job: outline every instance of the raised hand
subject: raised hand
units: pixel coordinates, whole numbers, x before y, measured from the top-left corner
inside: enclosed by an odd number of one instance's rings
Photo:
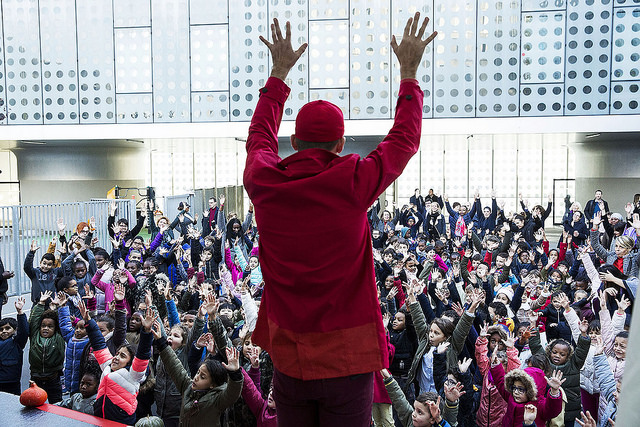
[[[626,311],[631,305],[631,301],[623,295],[622,294],[620,300],[616,299],[616,302],[618,306],[618,313],[623,315]]]
[[[503,339],[502,341],[505,345],[507,348],[513,348],[515,345],[515,338],[514,334],[510,331],[507,331],[507,337],[504,341]]]
[[[147,308],[150,308],[153,304],[153,299],[152,294],[150,289],[147,289],[145,293],[145,304]]]
[[[448,348],[450,344],[450,342],[446,341],[439,343],[436,350],[438,354],[442,354],[445,353]]]
[[[436,421],[436,423],[440,423],[441,420],[440,405],[441,398],[438,395],[437,402],[434,402],[429,400],[426,402],[430,411],[432,419]]]
[[[17,314],[22,314],[22,310],[25,304],[25,298],[22,297],[18,297],[14,303],[15,308],[17,312]]]
[[[595,339],[594,349],[595,348],[594,354],[596,355],[603,354],[604,352],[604,347],[603,340],[601,335],[597,335]]]
[[[46,291],[41,293],[39,300],[39,303],[43,305],[45,304],[47,300],[51,298],[52,292],[47,290]]]
[[[470,358],[465,358],[461,361],[458,361],[458,363],[459,371],[462,373],[468,372],[467,371],[472,361],[472,359]]]
[[[38,245],[36,240],[33,240],[31,243],[30,247],[30,251],[35,252],[41,248]]]
[[[146,332],[150,332],[153,324],[156,318],[156,316],[154,312],[149,306],[146,310],[145,315],[141,322],[143,327]]]
[[[90,319],[90,315],[88,310],[83,300],[80,300],[78,304],[78,308],[80,312],[82,318],[85,322],[85,325]]]
[[[398,288],[394,286],[389,291],[386,297],[387,300],[391,300],[396,296],[398,292]]]
[[[85,296],[81,298],[86,299],[93,299],[94,297],[94,293],[91,289],[90,285],[89,284],[85,284],[84,287],[85,292]]]
[[[260,366],[260,362],[259,358],[261,350],[257,347],[253,347],[250,351],[249,356],[251,367],[258,369]]]
[[[451,308],[455,311],[458,316],[462,316],[463,312],[464,314],[464,309],[460,303],[456,302],[452,304]]]
[[[548,384],[552,390],[553,394],[557,393],[557,392],[561,386],[566,380],[566,378],[563,379],[563,375],[561,370],[555,370],[550,377],[546,377],[547,382]]]
[[[527,404],[524,408],[524,423],[528,425],[534,423],[537,416],[537,408],[535,405],[531,404]]]
[[[125,287],[124,285],[120,283],[116,283],[114,287],[114,298],[116,301],[120,301],[124,300],[125,296]]]
[[[153,326],[151,330],[155,340],[157,340],[161,338],[162,336],[161,329],[161,325],[159,320],[157,319],[153,322]]]
[[[596,427],[597,425],[596,421],[591,415],[589,411],[585,412],[587,413],[582,412],[580,413],[581,417],[581,419],[576,419],[575,422],[582,427]]]
[[[424,40],[422,39],[425,33],[429,19],[425,18],[421,26],[419,28],[420,13],[416,12],[414,17],[408,19],[404,31],[401,42],[399,45],[394,34],[392,37],[391,46],[400,64],[401,79],[411,78],[415,79],[419,65],[427,45],[438,35],[435,31]]]
[[[59,307],[62,307],[66,305],[68,300],[68,296],[67,295],[64,291],[61,291],[57,293],[57,303]]]
[[[235,347],[227,347],[226,349],[227,363],[222,363],[223,367],[227,370],[231,372],[239,370],[239,353]]]
[[[602,211],[598,211],[594,216],[592,221],[593,227],[594,228],[596,228],[601,224],[602,220]]]
[[[487,337],[488,335],[488,329],[489,325],[485,322],[483,323],[482,323],[480,331],[479,336],[483,337]]]
[[[587,334],[589,326],[589,322],[585,319],[583,319],[579,324],[579,329],[581,333],[583,336],[587,336]]]
[[[454,402],[458,401],[460,397],[466,393],[463,389],[464,389],[464,385],[459,382],[454,385],[449,385],[446,381],[444,384],[444,394],[446,399],[450,402]]]
[[[64,231],[66,227],[66,225],[64,222],[63,218],[59,218],[57,221],[57,225],[58,231],[60,235],[64,234]]]
[[[267,47],[271,54],[273,66],[272,67],[271,76],[284,80],[290,70],[295,64],[307,48],[307,43],[302,44],[298,49],[294,51],[291,42],[291,24],[287,21],[285,25],[285,35],[283,38],[278,19],[274,18],[271,28],[271,36],[272,42],[270,42],[262,36],[258,37]],[[220,198],[220,204],[224,205],[224,194]]]

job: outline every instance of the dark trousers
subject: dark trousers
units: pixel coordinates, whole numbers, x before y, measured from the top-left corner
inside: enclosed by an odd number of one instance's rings
[[[62,401],[62,388],[60,380],[60,376],[56,375],[56,376],[49,378],[40,378],[32,377],[31,380],[35,382],[40,388],[44,389],[47,393],[48,399],[48,403],[53,404]]]
[[[16,381],[18,382],[4,383],[0,383],[0,392],[4,392],[16,395],[20,395],[21,393],[21,386],[20,381]]]
[[[346,426],[355,427],[367,427],[371,425],[373,390],[373,373],[335,378],[305,381],[290,377],[274,369],[273,383],[274,397],[277,408],[279,427],[295,426],[320,427]]]

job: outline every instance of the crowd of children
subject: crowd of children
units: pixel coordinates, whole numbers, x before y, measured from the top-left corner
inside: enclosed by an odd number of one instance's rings
[[[508,213],[492,192],[490,205],[483,206],[478,194],[471,204],[453,202],[431,190],[423,198],[418,189],[406,206],[384,210],[379,201],[368,210],[381,315],[388,331],[389,368],[375,374],[372,426],[613,426],[624,368],[630,320],[638,283],[640,207],[630,204],[625,207],[626,217],[609,211],[599,192],[583,212],[578,203],[567,204],[563,232],[559,242],[549,242],[544,227],[552,205],[531,207],[521,198],[520,212]],[[93,238],[95,219],[80,223],[69,237],[63,219],[58,222],[59,236],[39,258],[37,242],[32,243],[23,267],[32,284],[30,316],[23,313],[24,299],[15,301],[17,317],[0,319],[0,391],[19,394],[23,354],[28,340],[30,379],[47,391],[49,403],[128,424],[154,414],[167,425],[277,426],[277,405],[272,392],[273,367],[269,355],[251,341],[263,288],[257,227],[252,223],[253,205],[242,222],[235,213],[226,212],[222,196],[219,204],[214,197],[199,221],[185,203],[173,222],[166,217],[154,218],[150,240],[138,236],[144,222],[142,216],[134,228],[109,211],[110,242],[100,242]]]

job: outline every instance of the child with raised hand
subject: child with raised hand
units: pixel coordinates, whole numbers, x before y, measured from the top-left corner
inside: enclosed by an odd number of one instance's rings
[[[624,326],[626,318],[626,310],[631,304],[630,300],[621,295],[620,299],[616,299],[618,308],[612,317],[607,309],[606,297],[606,293],[601,291],[599,296],[601,307],[599,314],[601,329],[601,333],[604,346],[604,352],[610,365],[612,373],[617,381],[621,381],[624,372],[625,364],[627,343],[629,334],[624,330]],[[601,401],[601,407],[603,406]]]
[[[95,356],[102,370],[102,374],[95,407],[94,415],[114,421],[129,424],[135,424],[136,418],[137,396],[140,384],[144,380],[151,353],[151,348],[153,337],[150,332],[155,316],[153,310],[147,309],[142,325],[143,329],[137,350],[127,344],[120,346],[113,356],[108,349],[103,336],[94,320],[90,318],[89,312],[81,301],[79,308],[86,324],[86,327]],[[118,302],[120,297],[124,298],[124,294],[118,293]]]
[[[599,426],[606,427],[614,425],[615,417],[622,383],[621,379],[616,380],[611,370],[604,351],[603,338],[599,338],[596,345],[596,355],[594,358],[594,363],[595,375],[597,387],[600,391],[601,404],[604,402],[604,408],[600,417]]]
[[[60,267],[54,269],[55,257],[52,253],[45,253],[40,260],[39,267],[34,268],[33,263],[35,254],[40,248],[35,240],[33,240],[24,262],[24,270],[31,281],[32,286],[31,291],[31,299],[34,304],[38,303],[42,292],[49,291],[51,293],[56,292],[55,283],[56,278],[63,276],[63,269]]]
[[[463,386],[459,383],[454,386],[445,384],[444,388],[445,400],[444,405],[440,396],[435,392],[425,392],[420,394],[415,400],[412,407],[406,398],[400,387],[396,381],[386,368],[380,371],[384,381],[384,384],[393,403],[393,407],[397,412],[401,423],[403,427],[429,427],[433,426],[444,427],[453,425],[457,425],[458,405],[458,401],[460,397],[464,392],[462,390]]]
[[[482,291],[474,289],[471,293],[471,306],[464,312],[456,325],[450,320],[446,318],[435,318],[427,331],[425,318],[420,305],[416,300],[416,294],[422,285],[416,280],[410,289],[410,295],[408,299],[410,311],[415,325],[419,343],[409,372],[407,384],[412,384],[417,378],[420,389],[420,393],[437,390],[434,380],[433,363],[433,353],[436,347],[446,340],[451,344],[446,350],[446,359],[447,371],[457,366],[458,358],[473,322],[476,309],[483,300]]]
[[[99,366],[94,362],[90,363],[81,379],[80,379],[78,391],[62,401],[55,405],[92,415],[94,414],[94,406],[100,381],[101,372]]]
[[[157,361],[155,372],[155,379],[154,396],[157,407],[157,413],[163,420],[166,427],[173,426],[178,426],[182,396],[171,379],[162,360]],[[172,349],[184,368],[188,370],[188,352],[196,338],[201,335],[204,325],[204,317],[207,312],[207,304],[202,304],[199,309],[194,324],[193,328],[189,328],[185,325],[179,323],[172,325],[168,331],[166,339],[168,345]],[[165,298],[170,298],[169,292],[165,292]],[[168,308],[172,305],[167,301]],[[173,310],[169,308],[169,313]]]
[[[20,382],[22,371],[23,355],[23,351],[29,337],[29,326],[26,315],[22,310],[25,303],[25,299],[21,297],[16,300],[14,304],[17,314],[17,319],[9,318],[2,318],[0,321],[0,392],[4,392],[19,395],[21,391]]]
[[[81,379],[80,369],[84,350],[89,341],[85,327],[84,319],[79,320],[73,328],[70,317],[69,306],[66,301],[68,296],[64,291],[58,292],[58,298],[60,306],[58,310],[59,325],[66,344],[64,374],[65,388],[71,395],[79,391]]]
[[[29,322],[31,340],[29,354],[29,360],[31,372],[31,380],[47,392],[49,403],[56,403],[62,400],[62,389],[60,378],[62,374],[65,350],[65,342],[58,324],[58,314],[52,310],[45,310],[45,305],[52,295],[51,291],[45,291],[41,295],[37,304],[32,307]]]
[[[135,279],[131,274],[124,266],[124,261],[121,261],[121,268],[115,269],[111,278],[111,281],[107,282],[102,281],[102,278],[105,272],[110,268],[111,264],[107,263],[101,268],[97,270],[91,281],[92,285],[103,292],[105,296],[104,303],[104,307],[98,307],[99,313],[103,308],[105,312],[108,311],[109,305],[114,299],[114,293],[115,285],[118,284],[131,288],[135,287],[137,283]],[[129,315],[132,311],[127,300],[124,300],[126,310]]]
[[[566,427],[573,426],[574,419],[578,416],[581,409],[580,372],[588,355],[591,342],[589,335],[587,334],[589,326],[587,322],[582,322],[579,326],[581,334],[578,339],[575,351],[572,345],[567,341],[561,338],[553,340],[547,345],[546,349],[542,347],[539,335],[536,330],[532,330],[532,334],[529,342],[532,354],[544,354],[549,362],[551,369],[562,371],[566,380],[566,383],[563,389],[565,391],[567,400],[564,417]],[[534,318],[532,318],[532,324],[534,324]]]
[[[518,357],[518,351],[515,347],[515,338],[510,333],[509,337],[501,326],[489,327],[486,323],[481,326],[480,333],[475,345],[475,355],[478,366],[483,378],[479,407],[476,414],[477,425],[484,426],[497,427],[502,426],[502,421],[507,409],[507,402],[503,399],[495,385],[491,382],[489,370],[490,366],[490,359],[494,353],[502,364],[504,369],[507,373],[520,367],[520,361]]]
[[[234,348],[226,348],[227,363],[222,363],[209,358],[202,362],[195,375],[192,379],[189,374],[161,334],[159,321],[155,320],[153,331],[156,345],[160,352],[160,357],[169,375],[182,395],[180,414],[180,424],[194,426],[220,426],[220,417],[223,411],[234,403],[240,396],[243,384],[243,378],[239,364],[239,352]]]
[[[545,427],[547,422],[560,414],[562,407],[562,398],[560,387],[565,380],[560,371],[555,371],[548,379],[540,368],[529,367],[524,370],[514,369],[505,376],[504,367],[494,354],[490,371],[492,383],[495,385],[503,399],[507,402],[507,409],[502,422],[503,427],[522,427],[525,419],[525,413],[531,412],[525,408],[532,403],[537,409],[537,415],[534,422],[537,427]],[[546,383],[550,388],[549,392],[545,393]]]
[[[277,427],[277,421],[276,404],[273,398],[273,389],[272,385],[265,400],[260,391],[260,358],[261,348],[255,347],[249,351],[250,362],[251,366],[248,373],[245,369],[242,369],[244,380],[241,395],[251,411],[257,419],[257,427]]]
[[[60,307],[67,305],[69,316],[73,316],[74,319],[80,317],[80,313],[77,306],[81,298],[76,280],[68,276],[64,276],[56,279],[55,285],[59,295],[61,291],[64,295],[64,302],[61,302]]]

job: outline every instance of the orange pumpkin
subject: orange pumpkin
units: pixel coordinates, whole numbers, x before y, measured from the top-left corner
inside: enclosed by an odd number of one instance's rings
[[[36,383],[30,380],[30,385],[20,396],[19,400],[21,404],[28,407],[39,406],[45,403],[48,397],[46,391],[36,385]]]

